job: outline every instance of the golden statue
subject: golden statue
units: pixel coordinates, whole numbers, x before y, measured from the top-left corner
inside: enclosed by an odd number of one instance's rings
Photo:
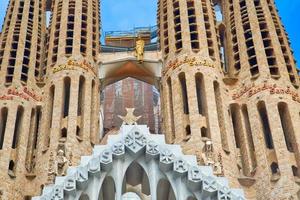
[[[144,55],[145,41],[140,37],[142,36],[138,36],[138,38],[136,42],[135,52],[138,62],[141,63],[143,62]]]

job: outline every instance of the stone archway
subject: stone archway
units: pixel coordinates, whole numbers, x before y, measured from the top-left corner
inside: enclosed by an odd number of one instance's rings
[[[196,157],[188,155],[183,155],[179,145],[172,145],[166,144],[163,135],[151,135],[146,125],[123,125],[118,135],[111,135],[108,139],[108,145],[95,146],[92,156],[82,156],[80,166],[69,168],[66,177],[56,177],[55,184],[44,188],[42,196],[33,198],[34,200],[67,199],[71,199],[78,200],[83,193],[87,195],[92,200],[98,200],[100,195],[105,193],[111,196],[101,197],[106,200],[114,199],[121,200],[124,192],[124,179],[130,170],[139,168],[138,171],[145,173],[149,182],[150,200],[157,200],[166,198],[179,200],[192,199],[223,199],[240,200],[244,199],[242,190],[228,188],[228,181],[224,178],[214,177],[211,167],[205,166],[197,166]],[[143,181],[139,176],[133,176],[129,182],[134,185]],[[164,189],[168,194],[164,195]],[[156,194],[166,196],[158,196]]]
[[[140,80],[149,84],[153,85],[159,89],[159,82],[161,77],[161,73],[163,64],[162,61],[161,54],[155,51],[156,52],[148,51],[144,52],[144,59],[142,63],[138,61],[133,52],[119,52],[117,58],[115,53],[104,53],[100,55],[99,60],[99,76],[101,84],[102,89],[107,86],[120,80],[130,77]]]

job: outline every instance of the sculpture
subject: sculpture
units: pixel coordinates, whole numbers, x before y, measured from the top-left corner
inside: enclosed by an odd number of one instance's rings
[[[57,153],[56,164],[57,166],[56,175],[63,176],[67,175],[66,174],[66,171],[69,165],[69,161],[68,160],[65,156],[65,152],[61,149],[59,149]]]
[[[218,158],[216,156],[213,147],[212,141],[209,139],[208,139],[204,141],[205,143],[205,144],[203,148],[201,156],[202,158],[203,164],[207,166],[211,166],[213,169],[214,174],[219,176],[223,175],[221,163],[220,163]]]
[[[142,117],[140,116],[135,116],[133,113],[135,109],[136,108],[126,108],[127,113],[126,116],[122,116],[118,115],[118,117],[122,119],[123,121],[122,125],[137,125],[137,121]]]
[[[141,63],[143,62],[144,54],[145,43],[143,39],[139,36],[137,41],[136,42],[135,52],[138,62]]]

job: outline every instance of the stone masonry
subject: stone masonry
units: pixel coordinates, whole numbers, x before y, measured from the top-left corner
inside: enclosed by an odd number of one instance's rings
[[[298,199],[300,194],[300,137],[297,133],[300,128],[300,107],[299,76],[288,37],[277,11],[274,0],[158,0],[157,20],[160,50],[153,52],[163,67],[159,72],[149,70],[155,63],[145,57],[145,62],[137,62],[132,52],[110,53],[109,58],[123,64],[109,75],[116,80],[121,79],[124,71],[127,75],[148,82],[152,82],[160,91],[161,98],[162,130],[167,143],[181,145],[184,153],[197,155],[198,164],[213,166],[215,176],[226,177],[231,187],[244,189],[246,199],[271,200]],[[103,142],[99,133],[103,123],[100,114],[100,95],[107,82],[101,73],[102,59],[106,55],[101,51],[100,38],[100,2],[96,0],[10,0],[0,38],[0,199],[11,200],[27,200],[39,195],[44,187],[54,182],[56,176],[65,176],[67,167],[79,165],[81,156],[91,154],[94,146]],[[46,26],[46,10],[51,12],[50,25]],[[158,77],[148,77],[151,73],[162,74]]]

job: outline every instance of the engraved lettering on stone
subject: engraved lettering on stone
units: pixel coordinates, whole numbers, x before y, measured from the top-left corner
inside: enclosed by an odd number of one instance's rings
[[[187,172],[188,168],[188,167],[187,163],[183,160],[176,160],[174,164],[175,167],[174,167],[176,171],[180,172],[181,173]]]
[[[51,200],[52,199],[57,200],[63,200],[64,199],[63,192],[62,187],[61,189],[58,185],[54,190],[52,196]]]
[[[105,164],[113,161],[112,160],[112,159],[110,150],[106,150],[104,151],[103,152],[101,156],[100,161],[100,162],[105,163]]]
[[[98,171],[100,171],[100,165],[99,158],[92,158],[89,162],[89,168],[88,168],[90,172],[94,173]]]
[[[75,179],[71,178],[68,178],[65,180],[64,189],[69,191],[75,189],[76,189],[76,184]]]
[[[82,168],[79,168],[77,169],[76,180],[80,182],[84,182],[84,181],[88,180],[88,176],[87,171]]]
[[[190,170],[190,174],[189,179],[196,182],[201,181],[202,177],[202,175],[200,169],[198,167],[194,167]]]

